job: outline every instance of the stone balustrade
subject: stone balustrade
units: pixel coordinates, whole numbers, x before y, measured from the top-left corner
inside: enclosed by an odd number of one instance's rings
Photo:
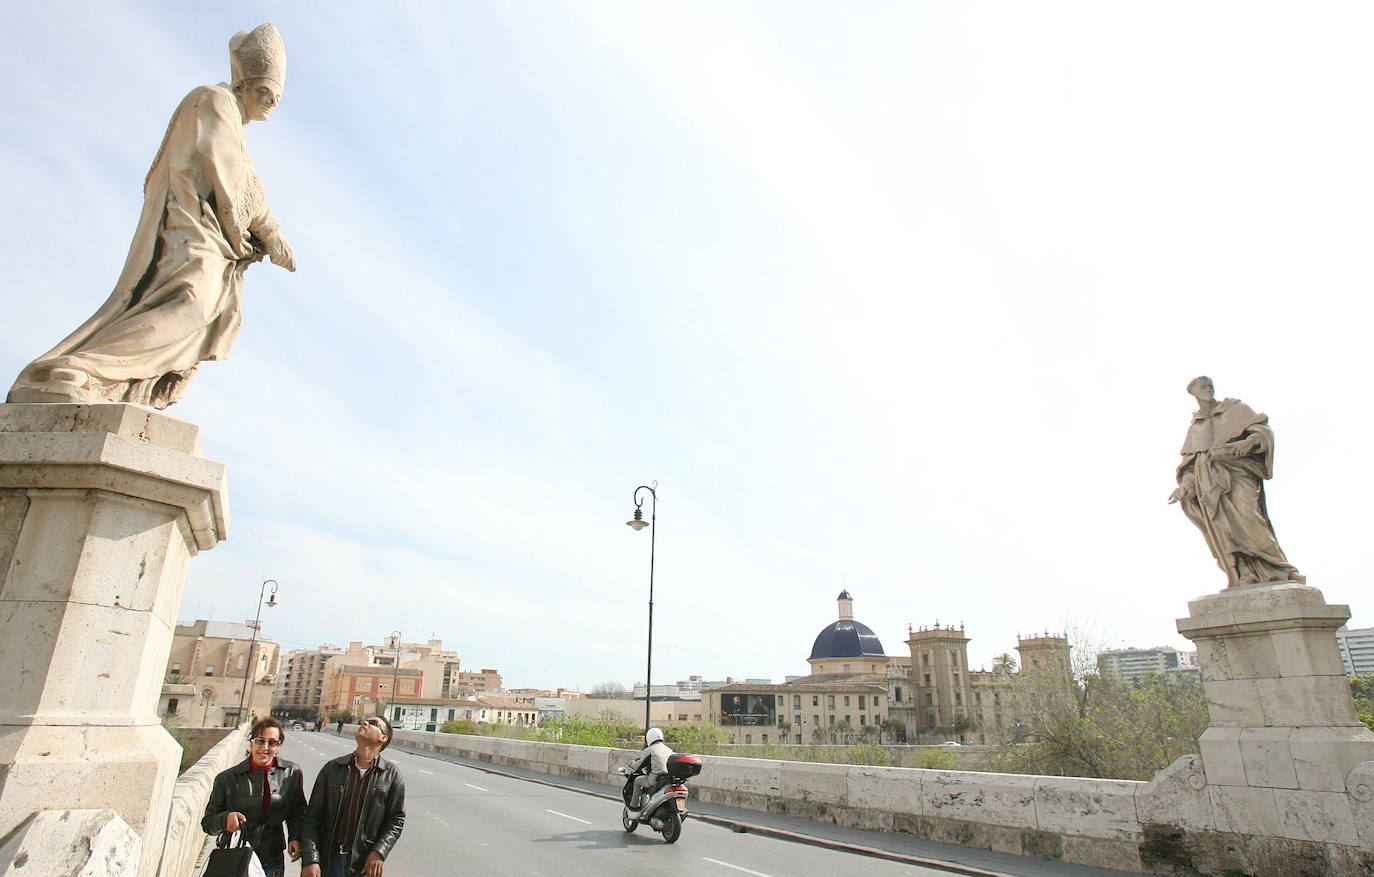
[[[181,877],[195,873],[194,868],[209,838],[202,830],[200,824],[216,775],[243,759],[245,750],[245,737],[248,727],[246,723],[235,729],[224,729],[224,738],[177,779],[173,789],[167,836],[158,873],[162,877]]]

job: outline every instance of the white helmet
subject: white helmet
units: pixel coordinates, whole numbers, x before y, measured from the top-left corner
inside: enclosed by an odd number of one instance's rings
[[[646,733],[645,738],[646,742],[646,746],[658,742],[662,742],[664,738],[663,731],[659,728],[656,727],[648,729]]]

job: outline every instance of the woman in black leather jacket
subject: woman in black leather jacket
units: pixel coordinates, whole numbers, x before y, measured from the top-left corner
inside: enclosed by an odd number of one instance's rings
[[[289,852],[293,862],[300,858],[300,827],[306,808],[302,774],[298,764],[276,758],[278,749],[285,738],[284,728],[278,720],[269,717],[256,722],[251,732],[248,755],[244,761],[220,773],[215,779],[201,825],[206,834],[240,830],[253,847],[267,877],[281,877],[285,870],[284,846]],[[283,830],[284,822],[292,840],[287,846]]]

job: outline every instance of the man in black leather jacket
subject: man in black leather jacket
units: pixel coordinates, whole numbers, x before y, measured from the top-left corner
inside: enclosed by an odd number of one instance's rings
[[[392,728],[385,717],[375,716],[362,720],[355,735],[357,746],[354,752],[325,763],[317,776],[302,825],[302,877],[338,877],[358,873],[371,877],[382,877],[385,859],[394,847],[404,827],[404,782],[396,765],[381,758],[380,752],[390,743]]]

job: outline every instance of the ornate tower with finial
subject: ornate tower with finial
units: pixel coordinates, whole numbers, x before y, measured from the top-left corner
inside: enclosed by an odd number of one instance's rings
[[[911,657],[911,686],[914,699],[916,727],[907,729],[910,734],[929,733],[937,728],[953,729],[969,721],[973,715],[970,709],[971,692],[968,670],[967,648],[969,641],[962,626],[942,625],[937,621],[932,627],[911,631],[907,641]]]

